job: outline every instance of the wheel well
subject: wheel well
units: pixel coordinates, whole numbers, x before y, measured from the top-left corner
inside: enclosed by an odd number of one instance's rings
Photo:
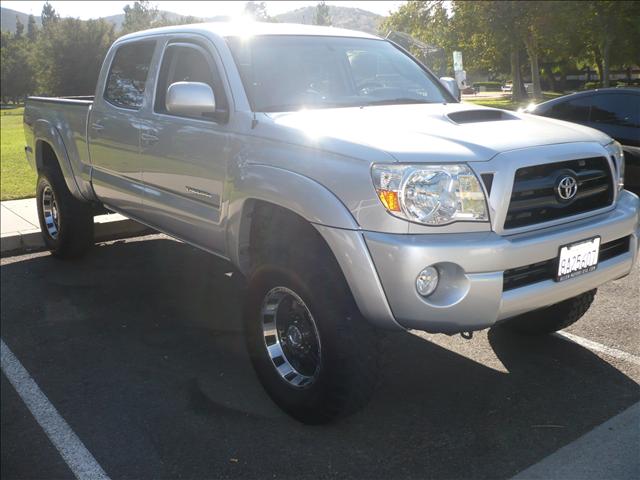
[[[60,167],[58,159],[56,154],[51,145],[43,140],[39,140],[36,144],[36,164],[38,171],[40,171],[46,168],[49,169],[55,169],[60,173]]]
[[[36,166],[38,173],[46,169],[46,170],[60,176],[66,186],[68,191],[73,194],[69,189],[69,186],[65,179],[59,160],[51,144],[44,140],[37,140],[35,147]],[[94,215],[99,215],[112,212],[107,211],[102,205],[97,202],[89,201],[93,206],[93,211]],[[76,197],[77,199],[82,201],[87,202],[82,196]]]
[[[247,257],[243,263],[252,271],[261,264],[274,262],[281,263],[289,263],[297,260],[308,259],[311,255],[326,262],[328,257],[337,265],[335,258],[329,247],[320,234],[310,222],[290,210],[268,202],[257,200],[252,200],[249,206],[248,218],[250,222],[246,230],[247,236]]]

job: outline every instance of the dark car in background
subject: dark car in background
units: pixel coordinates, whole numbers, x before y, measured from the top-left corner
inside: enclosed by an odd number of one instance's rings
[[[640,195],[640,88],[606,88],[575,93],[557,98],[528,108],[524,111],[530,113],[577,123],[594,128],[602,131],[622,144],[624,150],[626,167],[625,176],[625,188]]]

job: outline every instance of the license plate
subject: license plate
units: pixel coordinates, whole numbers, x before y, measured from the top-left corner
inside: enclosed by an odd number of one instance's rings
[[[600,237],[596,237],[591,239],[585,240],[560,247],[558,262],[558,268],[556,276],[556,281],[560,282],[596,270],[598,261],[600,242]]]

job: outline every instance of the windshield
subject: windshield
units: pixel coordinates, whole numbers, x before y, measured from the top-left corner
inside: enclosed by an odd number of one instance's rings
[[[231,37],[227,39],[254,111],[265,112],[293,111],[304,109],[411,103],[441,103],[451,100],[437,80],[410,58],[392,44],[383,40],[322,36],[257,36],[248,38]]]

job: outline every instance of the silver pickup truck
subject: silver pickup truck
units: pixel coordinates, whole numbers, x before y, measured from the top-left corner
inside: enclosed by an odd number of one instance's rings
[[[245,321],[248,350],[259,378],[274,401],[295,418],[308,423],[321,423],[356,410],[366,402],[376,382],[381,329],[412,329],[449,334],[472,332],[499,324],[523,334],[547,334],[576,322],[588,309],[600,284],[628,275],[638,254],[639,199],[623,189],[624,158],[619,144],[596,130],[557,120],[458,103],[450,83],[446,85],[397,44],[367,34],[331,28],[281,24],[221,23],[162,28],[123,36],[108,51],[93,98],[29,98],[24,114],[27,159],[38,172],[37,196],[40,221],[47,246],[57,258],[82,256],[93,243],[93,213],[103,206],[230,261],[247,279]]]

